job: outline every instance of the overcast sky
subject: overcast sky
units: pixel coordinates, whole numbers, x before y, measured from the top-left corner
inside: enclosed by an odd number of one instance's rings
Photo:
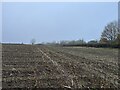
[[[2,30],[3,30],[2,35],[2,41],[5,42],[17,42],[30,43],[30,41],[33,37],[38,43],[41,42],[47,42],[65,40],[74,40],[83,39],[86,41],[92,40],[95,39],[99,40],[101,33],[103,30],[105,25],[110,22],[118,19],[118,4],[117,2],[105,3],[106,2],[100,3],[92,3],[94,2],[88,3],[83,3],[81,2],[77,3],[70,2],[72,3],[66,2],[68,3],[63,2],[63,3],[37,3],[24,2],[20,3],[10,3],[6,2],[8,3],[3,3],[2,14],[3,15],[2,22],[3,25]]]

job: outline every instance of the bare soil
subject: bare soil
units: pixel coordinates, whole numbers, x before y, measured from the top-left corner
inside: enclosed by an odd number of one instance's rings
[[[110,88],[117,89],[119,85],[118,80],[119,82],[118,71],[118,67],[119,69],[118,62],[118,50],[116,49],[102,48],[79,47],[62,47],[54,46],[34,45],[3,45],[2,48],[2,87],[5,88],[68,88],[72,89],[81,88]]]

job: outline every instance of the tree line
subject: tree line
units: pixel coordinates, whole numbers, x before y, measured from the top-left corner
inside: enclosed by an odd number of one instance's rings
[[[70,46],[88,46],[93,47],[91,46],[96,47],[120,47],[120,30],[118,26],[118,22],[116,21],[115,21],[108,23],[104,28],[103,32],[101,34],[100,40],[91,40],[87,42],[83,40],[85,39],[74,40],[68,41],[65,40],[58,42],[46,43],[49,44],[55,45]]]
[[[91,40],[87,42],[83,39],[75,40],[64,40],[57,42],[56,41],[48,43],[44,43],[42,44],[51,45],[55,45],[70,46],[88,46],[92,47],[90,46],[97,47],[120,47],[120,28],[118,26],[118,22],[117,21],[113,21],[109,23],[104,27],[102,34],[101,32],[101,35],[100,40]],[[34,44],[35,42],[35,41],[33,38],[31,41],[31,44]]]

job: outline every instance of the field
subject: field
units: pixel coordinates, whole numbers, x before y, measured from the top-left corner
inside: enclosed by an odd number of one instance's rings
[[[118,51],[117,49],[103,48],[80,47],[65,47],[55,46],[35,45],[16,45],[4,44],[2,47],[2,87],[5,88],[69,88],[73,89],[78,88],[117,88],[119,83],[118,82],[119,78],[118,77]]]

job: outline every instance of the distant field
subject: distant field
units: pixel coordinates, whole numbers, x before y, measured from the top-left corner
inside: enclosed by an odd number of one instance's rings
[[[119,81],[118,74],[118,50],[116,49],[102,48],[79,47],[64,47],[54,46],[34,45],[3,45],[2,48],[2,74],[3,74],[2,78],[2,82],[3,88],[74,88],[117,88],[118,86],[118,79]]]

